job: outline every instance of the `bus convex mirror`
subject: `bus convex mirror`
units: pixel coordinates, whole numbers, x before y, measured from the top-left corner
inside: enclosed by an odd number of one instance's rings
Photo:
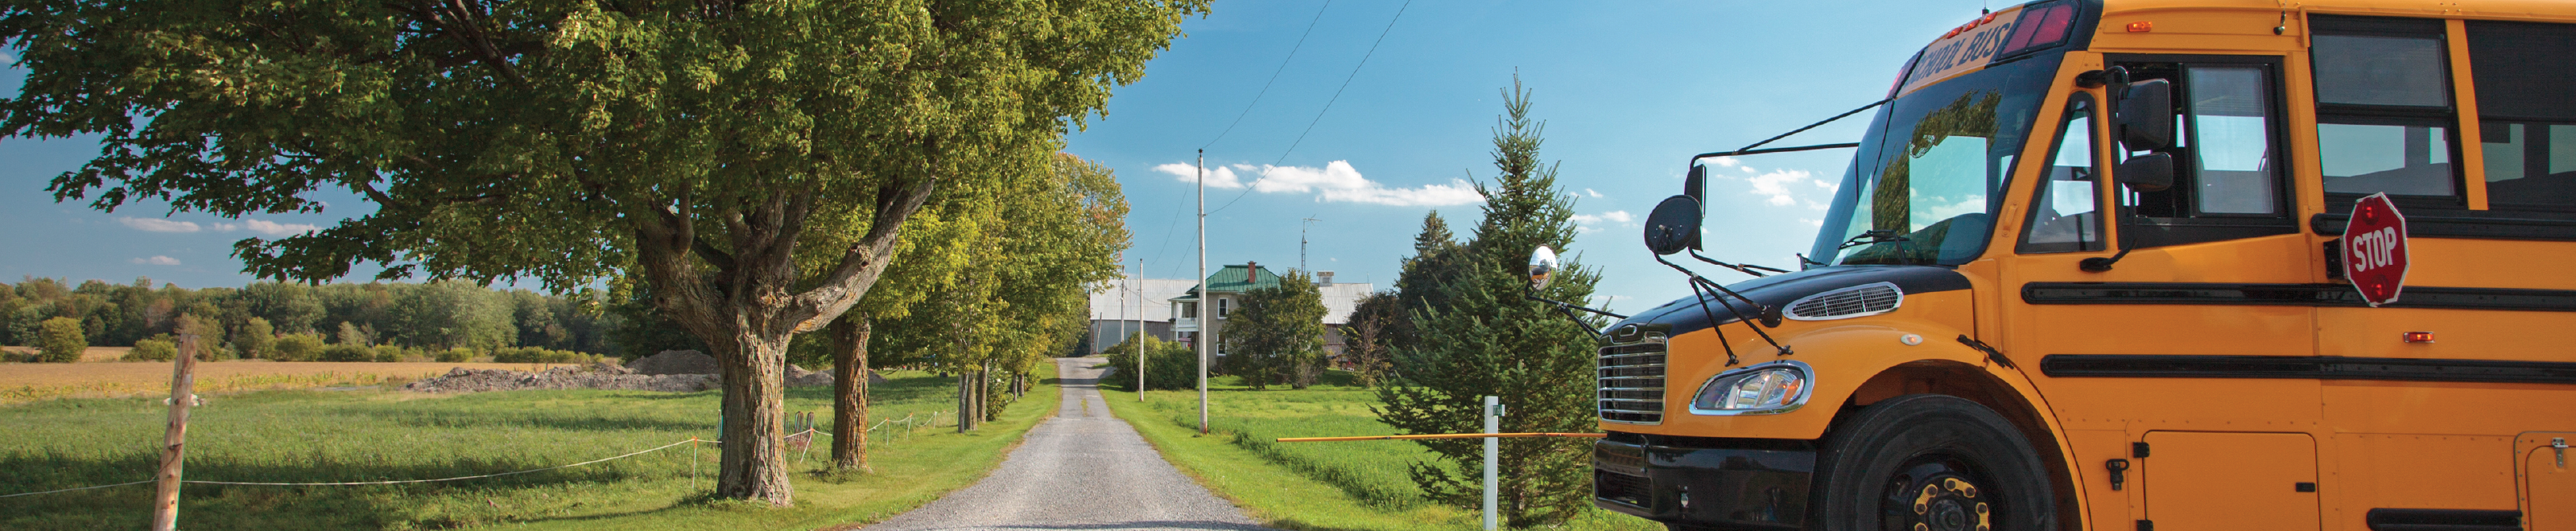
[[[1530,259],[1528,271],[1532,290],[1542,289],[1549,283],[1553,272],[1561,266],[1556,254],[1548,246],[1539,246],[1533,252]]]
[[[2127,83],[2117,106],[2116,122],[2120,127],[2121,143],[2129,151],[2152,151],[2171,147],[2174,136],[2175,110],[2172,103],[2169,82],[2161,79]]]
[[[1657,255],[1671,255],[1682,251],[1688,247],[1699,232],[1702,219],[1698,201],[1686,195],[1675,195],[1663,201],[1651,212],[1646,221],[1644,239],[1649,249]]]
[[[2117,181],[2132,191],[2141,192],[2155,192],[2167,190],[2174,183],[2175,165],[2172,155],[2167,153],[2150,153],[2132,156],[2118,164],[2115,170]]]

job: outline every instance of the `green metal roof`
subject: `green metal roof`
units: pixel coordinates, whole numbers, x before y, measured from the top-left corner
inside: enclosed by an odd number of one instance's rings
[[[1178,301],[1194,300],[1201,286],[1213,292],[1224,293],[1240,293],[1256,288],[1279,286],[1280,276],[1254,264],[1228,265],[1203,280],[1201,285],[1193,287],[1180,297],[1171,300]]]

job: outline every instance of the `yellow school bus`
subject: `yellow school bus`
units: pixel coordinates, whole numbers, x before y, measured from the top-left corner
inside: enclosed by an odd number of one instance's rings
[[[2576,530],[2576,476],[2565,447],[2576,435],[2576,2],[2529,0],[2048,0],[1966,19],[1907,62],[1883,102],[1850,115],[1872,121],[1858,143],[1729,151],[1693,156],[1691,185],[1649,217],[1647,244],[1676,268],[1698,255],[1699,235],[1739,229],[1701,226],[1701,164],[1715,158],[1814,148],[1849,148],[1856,153],[1802,268],[1729,285],[1695,280],[1695,294],[1611,324],[1599,359],[1599,427],[1609,435],[1595,445],[1595,504],[1685,529],[1981,530]],[[2357,200],[2384,196],[2404,214],[2410,260],[2396,300],[2374,305],[2343,278],[2342,239]]]

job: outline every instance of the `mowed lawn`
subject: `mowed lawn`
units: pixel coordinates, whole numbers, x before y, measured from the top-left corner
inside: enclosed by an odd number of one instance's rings
[[[1280,386],[1255,392],[1233,377],[1210,378],[1210,436],[1197,434],[1198,402],[1196,391],[1151,391],[1140,404],[1136,394],[1103,386],[1104,400],[1173,463],[1211,489],[1246,508],[1267,525],[1290,530],[1358,530],[1477,529],[1479,515],[1474,507],[1448,507],[1428,501],[1408,473],[1409,465],[1439,461],[1419,444],[1403,441],[1375,441],[1276,443],[1275,438],[1396,434],[1369,410],[1377,402],[1375,390],[1353,386],[1348,372],[1328,371],[1322,382],[1302,391]],[[1589,507],[1584,514],[1561,529],[1656,531],[1664,527],[1651,521]]]
[[[872,387],[873,422],[911,416],[917,429],[895,423],[871,434],[872,475],[836,481],[814,474],[828,464],[829,438],[816,438],[809,459],[792,466],[797,507],[782,510],[707,499],[718,466],[715,445],[684,445],[627,459],[551,471],[453,482],[367,486],[185,486],[179,523],[185,529],[432,529],[498,526],[535,529],[805,529],[879,521],[983,477],[1033,424],[1054,412],[1059,398],[1051,364],[1042,364],[1042,382],[1002,417],[973,434],[953,433],[954,380],[920,372],[886,371],[891,381]],[[444,478],[543,468],[614,456],[696,438],[714,439],[718,424],[719,394],[578,390],[538,390],[438,396],[384,391],[264,391],[222,397],[192,411],[185,472],[187,479],[252,482],[337,482]],[[167,410],[157,398],[61,399],[0,408],[0,495],[150,479],[157,465]],[[0,499],[0,529],[130,529],[148,526],[154,487],[148,484]],[[791,388],[787,406],[829,426],[829,387]]]

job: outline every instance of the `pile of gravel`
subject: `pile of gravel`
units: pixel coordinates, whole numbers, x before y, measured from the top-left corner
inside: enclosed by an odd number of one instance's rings
[[[455,368],[443,376],[416,381],[402,387],[408,392],[455,393],[536,389],[593,389],[674,392],[692,392],[716,389],[720,386],[711,358],[694,351],[667,351],[638,361],[625,367],[605,362],[583,367],[565,366],[534,373],[514,370]],[[785,371],[786,384],[792,387],[831,386],[836,382],[832,373],[810,371],[791,364]],[[686,370],[697,358],[707,361],[707,373],[647,373],[641,366],[650,366],[657,370]],[[871,370],[870,383],[883,383],[885,379]]]
[[[633,374],[623,367],[602,363],[586,367],[558,367],[535,373],[508,370],[455,368],[443,376],[415,381],[402,387],[405,391],[440,393],[456,393],[534,389],[597,389],[675,392],[691,392],[715,389],[719,386],[715,375],[655,375]]]
[[[720,367],[713,357],[695,350],[669,350],[638,359],[625,365],[636,374],[651,375],[711,375],[720,374]]]

